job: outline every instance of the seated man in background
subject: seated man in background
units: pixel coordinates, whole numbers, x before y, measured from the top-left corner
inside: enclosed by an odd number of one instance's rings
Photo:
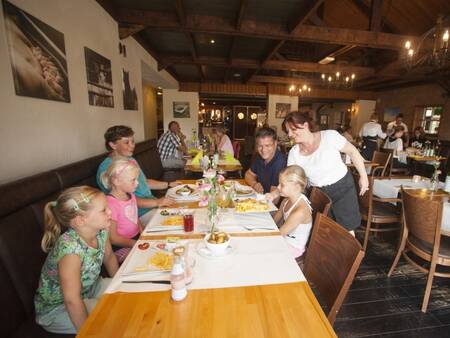
[[[286,167],[287,160],[285,155],[278,149],[276,132],[272,128],[264,127],[257,131],[256,138],[256,146],[257,154],[255,159],[251,166],[245,173],[245,182],[259,193],[268,193],[277,188],[279,182],[278,180],[280,171]]]
[[[134,137],[134,131],[129,127],[120,125],[111,127],[104,134],[106,149],[111,151],[109,156],[105,158],[98,168],[96,177],[97,185],[106,194],[110,193],[107,188],[103,185],[100,178],[102,173],[106,171],[111,163],[114,156],[121,156],[129,158],[134,161],[133,154],[135,146]],[[175,186],[176,182],[165,182],[151,179],[147,179],[136,161],[139,170],[138,185],[134,193],[136,196],[138,208],[138,214],[141,219],[141,222],[145,225],[151,217],[149,212],[151,208],[170,206],[174,205],[175,201],[169,198],[164,197],[158,199],[153,196],[151,189],[166,189],[171,186]]]
[[[185,160],[182,157],[182,155],[187,153],[187,148],[184,141],[186,137],[181,131],[179,124],[175,121],[171,121],[168,126],[168,130],[162,135],[158,141],[157,145],[159,153],[161,158],[162,166],[165,168],[183,168],[185,164]]]

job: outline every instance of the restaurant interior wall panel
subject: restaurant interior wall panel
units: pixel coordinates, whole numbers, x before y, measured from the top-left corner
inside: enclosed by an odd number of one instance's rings
[[[143,80],[142,92],[143,90],[143,103],[144,125],[144,135],[145,139],[153,138],[157,138],[157,102],[156,97],[157,93],[155,88],[149,83]]]
[[[199,96],[198,92],[188,92],[180,91],[176,89],[163,89],[163,121],[164,131],[167,131],[168,126],[169,122],[173,121],[177,121],[180,125],[182,131],[189,139],[192,135],[192,131],[194,130],[198,133],[198,123],[199,101]],[[179,118],[174,117],[174,102],[185,102],[189,103],[189,117],[185,117]]]
[[[439,129],[439,139],[450,141],[450,98],[448,93],[443,88],[438,85],[432,84],[395,89],[379,92],[379,96],[377,101],[376,110],[380,117],[382,118],[386,108],[399,108],[399,110],[404,116],[405,123],[411,128],[413,127],[415,107],[418,106],[443,106],[443,112]]]
[[[0,168],[0,184],[86,158],[104,152],[103,132],[110,126],[116,124],[130,125],[135,131],[136,142],[144,140],[141,59],[156,71],[157,63],[132,37],[121,41],[126,47],[127,52],[125,57],[119,53],[119,41],[117,24],[95,0],[68,0],[62,1],[42,0],[38,1],[22,0],[10,0],[12,4],[42,21],[64,34],[65,47],[70,95],[69,103],[16,95],[14,85],[3,12],[0,5],[0,76],[2,80],[0,86],[0,133],[1,137],[0,156],[2,164]],[[88,98],[84,46],[111,60],[114,108],[89,105]],[[124,110],[122,90],[122,69],[126,69],[134,79],[139,110]],[[176,88],[178,84],[170,75],[163,71],[159,77],[166,82],[157,85]]]
[[[279,117],[276,117],[276,103],[284,103],[292,105],[290,109],[292,111],[298,110],[298,96],[279,95],[275,95],[269,94],[268,97],[267,102],[268,122],[269,126],[276,126],[278,136],[283,134],[282,127],[283,118]]]

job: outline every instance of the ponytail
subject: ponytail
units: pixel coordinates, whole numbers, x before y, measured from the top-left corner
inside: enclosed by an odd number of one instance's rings
[[[61,226],[58,221],[54,214],[53,209],[56,205],[56,201],[52,201],[47,203],[44,208],[44,219],[45,223],[44,234],[41,243],[41,247],[44,252],[48,252],[52,247],[61,233]]]

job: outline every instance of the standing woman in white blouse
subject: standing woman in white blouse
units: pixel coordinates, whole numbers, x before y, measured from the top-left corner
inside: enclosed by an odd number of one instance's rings
[[[288,113],[283,123],[283,129],[296,144],[289,152],[288,161],[288,166],[295,164],[303,168],[311,185],[317,187],[328,195],[332,201],[330,216],[349,231],[356,229],[361,223],[357,193],[353,178],[347,167],[343,162],[340,153],[349,155],[360,176],[359,187],[361,196],[368,190],[368,178],[364,165],[364,161],[357,149],[335,130],[327,130],[315,132],[312,120],[307,113],[296,112]],[[275,197],[277,192],[269,194],[268,199]]]

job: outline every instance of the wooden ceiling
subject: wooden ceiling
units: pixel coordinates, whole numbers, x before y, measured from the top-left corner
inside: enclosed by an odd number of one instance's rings
[[[406,72],[400,59],[406,40],[411,41],[413,46],[418,44],[422,35],[435,25],[439,15],[449,16],[450,10],[450,1],[444,0],[190,0],[96,0],[119,24],[119,38],[132,36],[157,60],[159,69],[166,69],[181,83],[264,84],[281,84],[285,85],[308,83],[311,87],[323,89],[330,85],[321,79],[321,74],[334,74],[339,71],[344,76],[355,74],[356,78],[350,90],[384,90],[389,88],[436,81],[448,75],[433,74],[429,70]],[[335,61],[326,65],[318,62],[327,56],[334,57]],[[421,49],[431,48],[427,40]]]

